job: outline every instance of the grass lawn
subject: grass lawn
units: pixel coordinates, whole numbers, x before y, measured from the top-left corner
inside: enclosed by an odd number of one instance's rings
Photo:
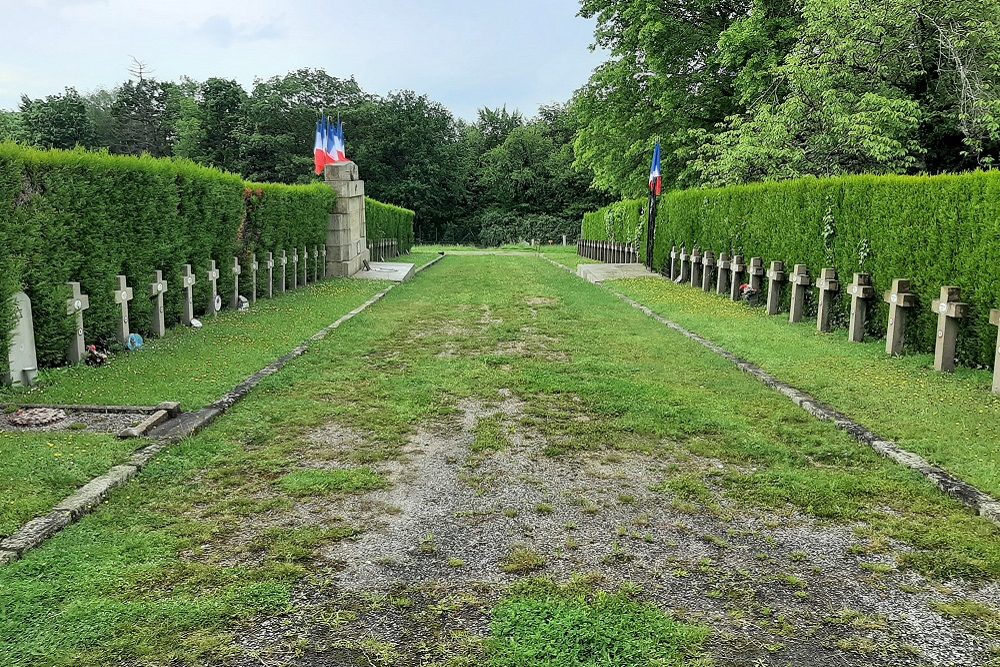
[[[751,308],[702,291],[660,280],[645,279],[613,282],[611,286],[671,320],[706,337],[759,366],[785,382],[809,392],[887,438],[941,466],[996,497],[1000,497],[1000,397],[991,393],[991,372],[961,368],[953,375],[933,372],[933,355],[915,355],[891,359],[884,354],[884,339],[852,345],[842,329],[826,335],[816,332],[815,321],[791,325],[784,314],[769,318],[763,308]]]
[[[535,257],[453,256],[407,283],[262,385],[209,429],[168,449],[98,510],[0,573],[0,665],[217,665],[241,652],[238,639],[301,603],[292,590],[318,581],[315,595],[336,596],[329,560],[317,560],[319,551],[362,535],[371,527],[350,515],[347,500],[385,485],[379,465],[409,466],[408,438],[422,427],[457,418],[463,400],[497,403],[510,394],[524,403],[516,425],[545,438],[537,457],[557,461],[582,453],[601,453],[610,459],[688,457],[662,484],[663,508],[677,507],[673,520],[682,525],[719,490],[734,507],[770,512],[776,517],[796,512],[826,524],[855,526],[859,549],[895,566],[932,577],[1000,578],[1000,533],[911,472],[883,459],[826,423],[821,423],[698,345],[668,330],[608,294]],[[537,582],[511,591],[496,589],[495,625],[482,643],[467,637],[452,665],[480,664],[626,667],[642,653],[654,664],[680,665],[699,650],[708,633],[696,623],[674,620],[637,590],[573,591]],[[331,605],[321,620],[328,632],[358,626],[356,640],[337,644],[359,664],[388,665],[403,648],[375,644],[358,612]],[[506,456],[505,432],[487,424],[476,433],[477,456]],[[596,641],[613,642],[599,661],[585,661]],[[474,486],[476,471],[467,464],[461,478]],[[706,508],[723,520],[734,509]],[[374,592],[362,610],[376,607]],[[552,622],[567,630],[555,637]],[[343,290],[339,283],[316,290]],[[311,651],[309,641],[292,649]],[[349,432],[364,435],[353,445]],[[718,466],[694,465],[709,458]],[[333,431],[322,443],[316,433]]]

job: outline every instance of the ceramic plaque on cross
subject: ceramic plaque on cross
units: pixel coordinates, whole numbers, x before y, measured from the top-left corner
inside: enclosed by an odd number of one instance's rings
[[[217,285],[218,279],[220,274],[215,260],[210,260],[207,272],[207,277],[210,287],[209,301],[207,311],[212,317],[216,316],[221,309],[221,298],[218,294]]]
[[[782,291],[785,278],[785,273],[783,261],[773,261],[767,273],[768,283],[768,292],[766,306],[768,315],[777,315],[780,311]]]
[[[940,297],[932,302],[932,309],[938,316],[934,365],[936,370],[942,372],[954,372],[959,321],[968,314],[968,304],[961,302],[961,288],[952,286],[941,287]]]
[[[847,290],[851,297],[851,307],[848,336],[849,341],[859,343],[864,340],[865,330],[865,323],[867,319],[868,302],[874,295],[870,273],[854,273],[854,280]]]
[[[122,275],[116,276],[117,286],[114,292],[114,302],[120,306],[120,314],[117,335],[118,340],[123,346],[128,344],[128,340],[130,335],[129,314],[129,303],[133,298],[133,292],[132,288],[127,286],[126,276]]]
[[[67,356],[71,364],[77,364],[84,360],[85,356],[84,312],[90,307],[88,295],[81,293],[80,282],[68,282],[71,295],[67,302],[67,315],[74,316],[74,331],[70,343]]]
[[[166,328],[165,323],[164,303],[164,295],[167,291],[168,287],[167,282],[163,278],[161,269],[154,272],[154,280],[150,285],[150,297],[152,301],[152,314],[151,329],[153,334],[157,337],[164,337]]]
[[[796,264],[790,277],[790,281],[792,288],[789,316],[790,323],[798,323],[803,319],[805,306],[805,296],[811,284],[811,278],[807,266],[803,264]]]
[[[190,264],[185,264],[182,276],[182,286],[185,291],[185,299],[183,307],[182,323],[189,327],[194,319],[194,308],[193,287],[196,283],[196,277]]]
[[[714,283],[714,273],[716,265],[716,261],[714,253],[711,251],[706,251],[702,260],[703,270],[701,289],[706,292],[712,291]]]
[[[889,304],[888,326],[886,340],[886,353],[891,356],[902,356],[905,337],[905,329],[907,314],[907,310],[916,305],[916,295],[911,292],[910,279],[893,279],[892,289],[884,294],[884,301]]]
[[[837,272],[835,268],[824,268],[816,282],[816,286],[819,291],[817,318],[817,329],[819,332],[828,333],[831,328],[830,322],[832,313],[833,301],[840,288]]]
[[[242,270],[238,257],[234,256],[232,269],[231,269],[233,277],[233,289],[231,297],[231,308],[234,310],[238,310],[239,306],[239,282]]]

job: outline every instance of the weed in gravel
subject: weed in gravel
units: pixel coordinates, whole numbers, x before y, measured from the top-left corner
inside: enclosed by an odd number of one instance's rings
[[[543,568],[546,564],[545,558],[527,545],[519,544],[513,546],[511,550],[501,564],[501,568],[504,572],[511,573],[521,573],[534,571]]]

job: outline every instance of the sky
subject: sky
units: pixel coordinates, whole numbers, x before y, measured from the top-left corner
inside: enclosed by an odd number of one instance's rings
[[[16,109],[22,93],[34,98],[59,93],[69,85],[83,93],[126,81],[133,56],[148,65],[157,80],[175,80],[184,74],[199,81],[213,76],[236,79],[249,90],[255,78],[265,78],[305,67],[325,69],[330,75],[345,78],[353,75],[366,91],[382,94],[399,89],[412,89],[446,105],[459,117],[472,119],[480,106],[516,108],[531,116],[540,104],[566,101],[605,57],[590,50],[594,23],[578,17],[579,0],[133,0],[0,0],[0,109]]]

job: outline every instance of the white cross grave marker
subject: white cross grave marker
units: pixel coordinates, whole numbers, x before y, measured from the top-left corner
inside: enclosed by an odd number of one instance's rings
[[[242,273],[242,269],[238,257],[234,257],[233,260],[232,273],[234,281],[233,286],[233,291],[231,301],[231,306],[233,310],[239,310],[239,278]]]
[[[211,316],[216,317],[221,307],[221,299],[218,295],[217,290],[217,283],[220,273],[217,268],[215,260],[210,260],[207,272],[207,278],[210,285],[210,294],[208,307],[207,311]]]
[[[73,336],[70,342],[68,353],[68,357],[71,364],[79,364],[85,357],[84,312],[90,307],[88,295],[82,293],[79,282],[67,282],[71,292],[71,296],[67,302],[67,314],[75,317],[75,324]]]
[[[168,288],[167,282],[163,279],[161,270],[154,271],[154,280],[150,285],[150,297],[153,302],[152,323],[151,328],[154,335],[162,338],[165,334],[165,323],[163,298]]]
[[[133,298],[133,290],[126,283],[126,276],[118,274],[117,278],[118,286],[114,292],[114,300],[116,304],[120,305],[121,311],[118,327],[118,332],[117,336],[119,341],[123,346],[127,345],[130,334],[129,319],[129,309],[128,304]]]
[[[187,326],[191,326],[194,316],[193,286],[196,284],[196,277],[193,272],[190,264],[184,264],[184,272],[182,276],[182,286],[185,291],[185,300],[183,308],[182,323]]]

